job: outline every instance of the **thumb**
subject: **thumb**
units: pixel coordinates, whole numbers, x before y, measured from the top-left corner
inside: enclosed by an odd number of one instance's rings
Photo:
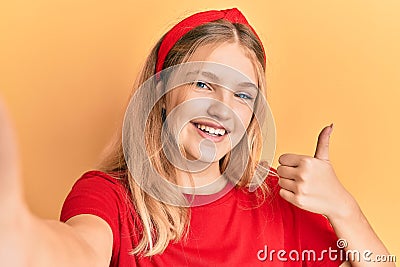
[[[329,137],[333,130],[333,122],[330,126],[326,126],[320,133],[318,137],[318,140],[316,150],[314,157],[315,158],[323,160],[329,161]]]

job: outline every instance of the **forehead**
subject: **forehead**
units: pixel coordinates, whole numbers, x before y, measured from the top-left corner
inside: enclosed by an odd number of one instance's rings
[[[258,84],[257,73],[251,58],[243,47],[237,43],[229,43],[225,42],[218,45],[209,45],[199,46],[193,54],[188,61],[205,61],[218,63],[229,67],[235,69],[248,78],[252,82],[255,84]]]

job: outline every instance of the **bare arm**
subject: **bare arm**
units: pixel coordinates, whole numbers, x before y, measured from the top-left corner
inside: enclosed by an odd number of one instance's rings
[[[51,266],[95,266],[104,267],[108,266],[111,258],[112,242],[112,233],[110,228],[106,222],[96,216],[90,215],[80,215],[72,218],[66,223],[55,221],[45,220],[29,215],[24,220],[9,226],[2,230],[7,230],[7,237],[1,241],[1,247],[8,250],[8,254],[3,256],[1,260],[7,266],[38,266],[42,267]]]
[[[111,255],[113,239],[111,228],[104,220],[92,215],[81,215],[73,217],[66,223],[41,219],[31,214],[23,199],[20,184],[20,174],[16,146],[12,129],[3,105],[0,100],[0,238],[0,261],[2,266],[13,266],[17,267],[28,266],[52,267],[57,266],[95,266],[109,266]]]
[[[280,193],[283,198],[295,205],[303,209],[326,215],[333,227],[338,238],[344,239],[347,245],[343,246],[348,253],[351,266],[395,266],[394,262],[379,262],[375,256],[381,255],[388,256],[389,253],[382,242],[375,233],[362,212],[359,206],[351,195],[342,185],[338,179],[329,160],[329,138],[332,128],[328,126],[323,129],[319,136],[316,152],[314,157],[291,154],[284,154],[279,159],[280,165],[277,170],[280,177],[279,182],[282,188]],[[360,257],[352,258],[353,253],[360,253]],[[365,252],[368,249],[372,254]]]
[[[374,231],[368,221],[355,201],[353,204],[348,205],[349,208],[341,213],[334,216],[328,217],[338,237],[346,240],[347,244],[345,249],[348,253],[349,259],[348,259],[352,266],[395,266],[395,262],[385,262],[381,261],[380,257],[383,256],[385,257],[390,255],[389,252]]]

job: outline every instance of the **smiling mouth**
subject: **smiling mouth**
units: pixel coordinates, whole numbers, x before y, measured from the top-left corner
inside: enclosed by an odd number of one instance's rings
[[[226,129],[222,128],[216,128],[206,125],[199,123],[193,123],[195,127],[199,129],[201,131],[211,136],[223,136],[228,134],[228,132]]]

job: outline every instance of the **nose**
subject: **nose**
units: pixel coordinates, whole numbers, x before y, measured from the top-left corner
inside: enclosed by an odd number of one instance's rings
[[[229,120],[232,116],[232,111],[230,107],[221,101],[216,99],[212,99],[210,104],[207,110],[207,113],[212,117],[220,121],[225,121]]]

